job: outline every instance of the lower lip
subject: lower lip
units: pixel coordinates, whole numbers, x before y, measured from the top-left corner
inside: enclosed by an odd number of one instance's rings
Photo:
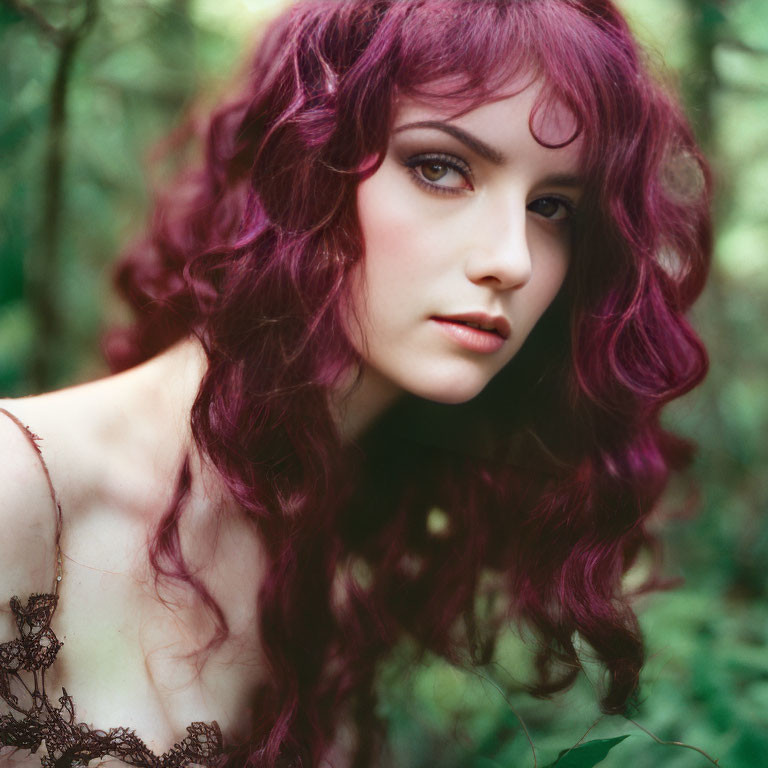
[[[441,329],[462,347],[473,352],[488,354],[494,353],[500,350],[505,340],[496,333],[478,329],[453,321],[433,317],[431,319],[437,323]]]

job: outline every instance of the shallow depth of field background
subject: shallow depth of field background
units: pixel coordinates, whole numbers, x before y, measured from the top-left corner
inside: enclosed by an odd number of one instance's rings
[[[685,741],[730,768],[768,766],[768,497],[768,332],[768,0],[621,0],[638,35],[648,44],[650,60],[679,88],[716,174],[718,238],[711,282],[693,317],[711,352],[712,368],[705,386],[670,409],[668,422],[700,444],[693,470],[674,484],[660,513],[669,576],[682,578],[681,587],[641,599],[638,606],[650,650],[637,722],[662,741]],[[105,326],[125,318],[109,289],[110,265],[121,245],[141,231],[150,180],[162,181],[165,165],[150,159],[150,151],[196,103],[213,103],[243,66],[243,58],[261,23],[285,3],[278,0],[26,0],[0,0],[0,397],[69,385],[104,373],[98,343]],[[599,673],[593,669],[572,691],[549,702],[534,701],[519,688],[529,659],[523,644],[509,636],[501,646],[498,665],[464,674],[432,659],[413,670],[396,658],[381,673],[381,714],[387,722],[393,764],[399,767],[534,766],[534,757],[517,717],[529,728],[539,767],[552,762],[560,751],[576,744],[599,717],[592,687]],[[697,750],[660,744],[624,718],[603,718],[585,740],[629,734],[600,765],[639,768],[705,766],[712,762]],[[574,751],[572,765],[595,765]]]

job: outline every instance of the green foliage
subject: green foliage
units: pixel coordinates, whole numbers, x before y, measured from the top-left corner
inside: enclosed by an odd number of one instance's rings
[[[63,49],[30,14],[22,14],[5,0],[0,5],[0,149],[4,162],[0,178],[0,388],[4,394],[19,394],[37,386],[56,386],[100,371],[98,340],[105,327],[119,316],[109,285],[110,266],[121,246],[141,232],[148,204],[147,191],[153,183],[161,183],[171,168],[153,163],[152,179],[147,171],[149,152],[192,107],[196,98],[212,91],[240,65],[242,48],[216,26],[203,24],[189,0],[98,0],[96,22],[79,44],[68,81],[61,209],[62,225],[57,241],[52,297],[59,322],[51,361],[53,368],[45,382],[31,382],[27,364],[38,340],[33,317],[27,309],[29,294],[24,267],[41,254],[44,228],[43,200],[50,183],[45,164],[51,114],[52,83]],[[81,14],[85,0],[46,2],[30,0],[28,6],[48,23],[64,30]]]
[[[604,760],[613,748],[626,739],[628,735],[607,739],[595,740],[584,743],[576,747],[562,751],[556,760],[544,768],[592,768]]]
[[[649,44],[651,66],[669,65],[716,173],[718,236],[710,285],[692,318],[711,351],[712,369],[706,384],[665,415],[670,427],[692,437],[700,446],[693,470],[674,482],[658,514],[670,576],[682,578],[683,586],[639,600],[637,606],[647,638],[648,656],[637,722],[663,741],[697,746],[729,768],[755,768],[768,756],[768,512],[768,333],[768,131],[768,0],[620,0],[638,34]],[[173,167],[153,162],[149,179],[149,152],[193,106],[201,92],[208,101],[239,68],[259,16],[270,13],[281,0],[99,0],[96,23],[80,44],[69,79],[61,222],[55,279],[59,327],[49,387],[81,380],[101,373],[97,341],[104,328],[122,315],[109,288],[109,266],[122,245],[140,232],[147,209],[150,182],[161,183]],[[603,768],[701,768],[712,763],[696,750],[658,742],[624,719],[601,717],[596,704],[597,670],[585,663],[587,675],[569,692],[549,702],[531,698],[520,683],[530,678],[531,655],[526,645],[511,634],[503,638],[495,665],[463,673],[435,659],[414,668],[409,657],[393,659],[381,675],[381,715],[387,721],[393,762],[398,768],[533,767],[534,751],[520,722],[526,722],[538,765],[595,765],[587,762],[570,763],[602,745],[619,746],[603,755]],[[51,89],[61,50],[31,17],[0,0],[0,311],[0,395],[20,394],[31,389],[28,361],[38,341],[33,310],[28,302],[27,265],[40,248]],[[82,11],[84,0],[26,0],[53,25],[66,26]],[[588,732],[591,740],[556,760]]]

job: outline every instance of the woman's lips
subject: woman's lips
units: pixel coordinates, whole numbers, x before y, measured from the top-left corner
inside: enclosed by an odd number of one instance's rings
[[[489,354],[499,351],[504,344],[505,340],[498,332],[474,328],[452,318],[432,317],[431,319],[440,327],[442,331],[464,348],[473,352]]]

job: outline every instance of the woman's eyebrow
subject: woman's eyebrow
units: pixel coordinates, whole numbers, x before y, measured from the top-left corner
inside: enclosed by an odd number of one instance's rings
[[[507,161],[505,155],[470,133],[452,124],[439,121],[421,121],[396,127],[392,133],[398,133],[409,129],[430,128],[442,131],[452,136],[467,146],[477,154],[495,165],[504,165]],[[571,188],[579,190],[584,187],[584,178],[577,174],[561,173],[550,175],[541,180],[541,186],[553,186]]]
[[[420,121],[400,126],[394,129],[394,134],[408,129],[427,128],[440,130],[460,141],[477,154],[495,165],[503,165],[507,160],[502,153],[468,132],[452,124],[441,121]]]
[[[542,179],[540,183],[543,186],[550,186],[570,188],[580,190],[585,186],[585,182],[582,176],[575,174],[565,173],[567,174],[552,174]]]

